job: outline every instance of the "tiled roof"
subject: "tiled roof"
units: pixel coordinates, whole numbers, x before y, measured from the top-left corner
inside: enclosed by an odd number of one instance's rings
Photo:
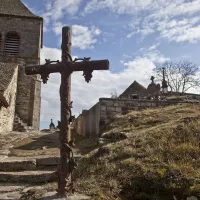
[[[15,16],[22,17],[35,18],[43,20],[42,19],[42,18],[33,14],[20,0],[0,0],[0,15],[4,15]]]

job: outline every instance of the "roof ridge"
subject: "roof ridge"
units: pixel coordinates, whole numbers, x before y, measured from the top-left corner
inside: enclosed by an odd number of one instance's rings
[[[135,80],[130,86],[134,84],[134,83],[140,86],[140,87],[144,87],[142,88],[147,89],[145,87]]]
[[[34,16],[36,16],[28,7],[23,4],[21,0],[16,0],[18,1],[19,1],[19,2],[28,12]]]
[[[33,18],[42,19],[42,18],[32,13],[29,8],[25,5],[23,4],[21,0],[0,0],[1,1],[0,6],[0,15],[4,15],[21,17]]]

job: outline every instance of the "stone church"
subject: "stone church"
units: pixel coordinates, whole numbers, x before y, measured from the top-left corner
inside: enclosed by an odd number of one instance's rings
[[[40,95],[41,91],[41,84],[38,79],[38,75],[30,76],[25,75],[25,65],[36,64],[40,64],[40,49],[42,48],[43,34],[43,19],[40,17],[35,15],[19,0],[0,0],[0,132],[9,131],[16,131],[39,130],[41,97]]]

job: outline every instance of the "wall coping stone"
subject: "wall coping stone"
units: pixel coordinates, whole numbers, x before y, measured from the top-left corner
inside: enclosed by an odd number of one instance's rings
[[[171,100],[173,101],[169,100],[159,100],[161,101],[157,100],[152,100],[136,99],[124,99],[108,98],[100,98],[99,101],[107,100],[116,101],[122,101],[120,102],[124,101],[125,102],[129,101],[134,102],[142,102],[157,103],[200,103],[200,101],[177,101]]]

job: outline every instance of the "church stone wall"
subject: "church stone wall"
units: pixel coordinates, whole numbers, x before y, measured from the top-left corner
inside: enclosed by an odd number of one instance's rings
[[[16,97],[17,85],[18,67],[16,66],[15,72],[11,81],[8,87],[4,93],[5,98],[7,99],[9,103],[9,107],[8,108],[2,107],[0,109],[0,132],[8,131],[12,131],[13,130],[13,126],[15,110],[15,105]]]
[[[8,17],[0,17],[0,28],[1,26],[0,32],[2,36],[2,43],[1,48],[2,46],[1,52],[3,52],[4,45],[6,33],[10,31],[15,31],[19,34],[20,38],[20,51],[18,57],[24,59],[26,65],[29,64],[40,64],[40,57],[39,59],[41,43],[42,29],[42,21],[35,19],[20,18]],[[37,130],[39,129],[40,117],[40,112],[41,96],[40,91],[41,83],[36,80],[38,75],[32,76],[26,76],[24,70],[24,66],[19,66],[18,86],[16,102],[16,114],[25,122],[30,126],[33,126]],[[5,56],[0,56],[0,62],[3,57]]]

